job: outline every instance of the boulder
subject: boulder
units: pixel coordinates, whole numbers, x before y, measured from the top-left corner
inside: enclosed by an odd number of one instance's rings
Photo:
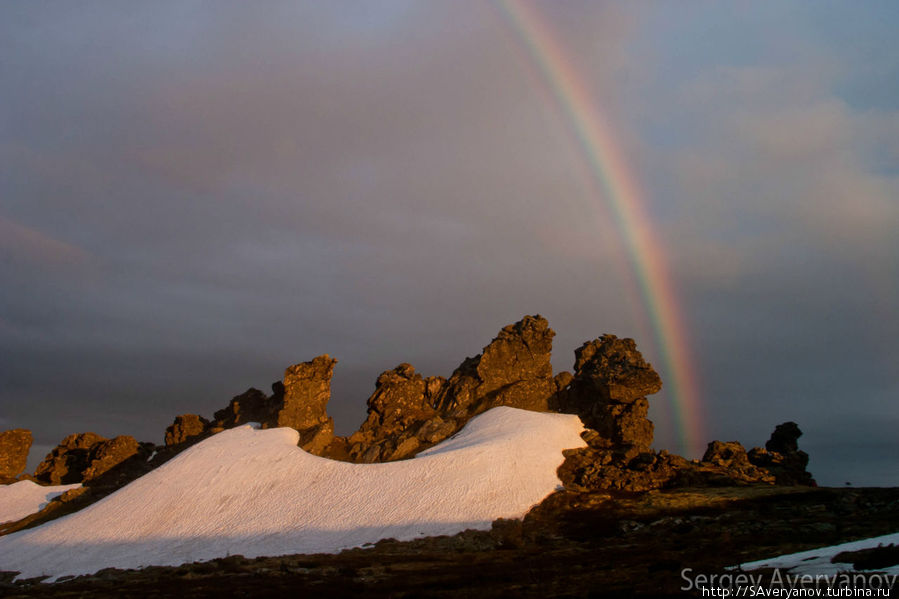
[[[652,444],[653,436],[653,424],[647,419],[649,404],[644,396],[658,392],[661,388],[661,379],[649,363],[644,360],[633,339],[620,339],[613,335],[604,335],[598,339],[585,343],[575,351],[574,374],[566,388],[561,390],[556,397],[560,411],[578,414],[586,426],[598,432],[608,448],[625,449],[629,460],[640,453],[648,451]]]
[[[625,338],[619,339],[616,335],[606,334],[598,339],[586,342],[575,351],[575,377],[590,383],[606,400],[619,403],[630,403],[641,397],[656,393],[662,388],[662,381],[651,365],[644,360],[633,339]]]
[[[110,440],[94,433],[69,434],[61,443],[49,453],[36,469],[34,477],[38,482],[54,485],[81,483],[96,478],[136,454],[140,448],[139,444],[132,436],[119,436]]]
[[[359,430],[346,439],[352,461],[363,462],[387,461],[409,457],[417,451],[442,440],[456,431],[455,423],[447,424],[438,415],[432,403],[446,381],[441,377],[421,377],[410,364],[404,363],[393,369],[381,373],[377,380],[374,393],[367,399],[368,415]]]
[[[180,444],[192,438],[203,435],[208,429],[210,423],[204,418],[198,415],[192,414],[183,414],[176,417],[172,425],[167,427],[165,435],[165,445],[168,446]]]
[[[753,448],[748,454],[748,458],[751,463],[770,472],[776,480],[777,484],[788,485],[806,485],[815,486],[816,482],[807,470],[809,458],[807,453],[798,449],[798,438],[803,434],[795,422],[787,422],[776,426],[770,438],[766,443],[765,448]]]
[[[0,479],[10,480],[15,478],[25,469],[30,448],[33,441],[32,433],[26,429],[13,429],[0,433]]]
[[[746,482],[759,482],[774,483],[774,478],[768,471],[759,468],[751,463],[744,447],[738,441],[724,442],[715,440],[709,443],[701,462],[725,470],[732,478]]]
[[[92,448],[89,466],[83,471],[83,480],[88,481],[96,478],[120,464],[140,451],[140,445],[133,436],[121,435],[110,440],[101,442]]]
[[[330,383],[336,361],[327,355],[321,355],[311,361],[292,365],[286,369],[283,380],[272,383],[272,396],[267,396],[261,390],[252,388],[232,398],[227,407],[215,412],[213,421],[208,423],[198,416],[188,415],[191,420],[177,421],[167,430],[167,445],[170,431],[173,439],[186,438],[209,432],[213,433],[252,422],[259,423],[263,428],[288,427],[296,429],[300,434],[299,447],[317,455],[322,455],[333,442],[333,421],[327,414],[326,408],[330,395]],[[180,432],[175,430],[179,425],[183,428]]]
[[[91,432],[77,434],[73,434],[66,437],[51,451],[37,467],[34,474],[35,479],[45,484],[57,485],[79,483],[83,482],[83,473],[90,465],[92,447],[108,439]]]
[[[484,348],[481,354],[473,358],[466,358],[446,382],[435,399],[435,407],[442,417],[466,420],[472,416],[497,406],[506,406],[539,411],[548,411],[557,387],[553,377],[550,359],[554,333],[543,316],[526,316],[518,322],[504,327],[493,341]]]
[[[252,387],[243,393],[232,398],[227,407],[214,412],[214,422],[210,424],[208,428],[216,428],[220,430],[231,428],[251,422],[267,422],[271,420],[272,400],[260,390]],[[273,388],[281,384],[275,383]]]
[[[789,421],[776,426],[769,439],[765,445],[765,449],[771,452],[786,454],[798,452],[798,440],[803,434],[795,422]]]
[[[320,455],[331,442],[333,438],[333,419],[327,415],[326,407],[330,397],[330,383],[337,360],[325,354],[307,362],[300,363],[286,368],[283,380],[283,393],[282,397],[272,396],[272,419],[264,423],[269,426],[289,426],[300,432],[300,447],[312,453]]]

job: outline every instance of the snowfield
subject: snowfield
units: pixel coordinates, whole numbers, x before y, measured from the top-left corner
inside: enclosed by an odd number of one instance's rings
[[[853,552],[858,550],[899,544],[899,533],[892,534],[855,541],[753,562],[742,563],[737,567],[745,571],[763,568],[775,568],[786,570],[795,575],[832,575],[853,570],[852,564],[842,562],[832,563],[830,559],[842,552]],[[879,568],[875,571],[893,575],[899,575],[899,564],[884,568]]]
[[[227,430],[195,445],[167,463],[102,500],[78,512],[36,528],[0,537],[0,571],[20,571],[20,577],[80,575],[108,567],[135,568],[151,565],[174,565],[237,554],[250,557],[338,551],[388,538],[406,540],[426,536],[453,534],[469,528],[487,530],[496,518],[519,518],[560,485],[555,469],[563,462],[562,449],[585,446],[579,434],[584,430],[578,416],[542,413],[499,407],[474,418],[453,437],[409,460],[382,464],[351,464],[313,456],[296,447],[299,433],[289,428],[258,430],[249,425]]]
[[[53,486],[42,486],[28,480],[24,480],[8,485],[0,485],[0,524],[19,520],[42,509],[49,501],[68,490],[80,487],[80,484]]]

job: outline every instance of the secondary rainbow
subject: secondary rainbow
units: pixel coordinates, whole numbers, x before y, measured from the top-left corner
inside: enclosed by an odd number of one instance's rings
[[[690,345],[676,294],[665,263],[664,252],[654,231],[638,182],[618,145],[612,128],[603,115],[582,78],[549,27],[534,8],[519,0],[498,0],[501,11],[519,36],[555,100],[561,108],[582,152],[598,195],[605,200],[624,244],[631,272],[635,278],[644,308],[651,323],[666,380],[666,387],[671,398],[682,452],[698,449],[696,443],[702,439],[703,426],[696,378],[691,362]]]

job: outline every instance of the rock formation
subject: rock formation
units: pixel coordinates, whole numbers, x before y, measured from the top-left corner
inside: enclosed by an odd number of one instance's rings
[[[607,335],[585,343],[575,351],[574,373],[563,372],[554,376],[550,360],[554,333],[544,318],[536,314],[504,327],[479,355],[465,359],[449,378],[422,376],[407,362],[380,374],[368,403],[368,415],[358,430],[347,438],[333,436],[333,421],[326,412],[335,360],[326,355],[287,368],[282,381],[273,384],[271,396],[253,388],[236,397],[209,422],[197,415],[180,415],[166,431],[166,445],[173,445],[253,421],[264,427],[289,426],[300,432],[299,446],[312,453],[336,459],[369,463],[408,458],[458,432],[471,417],[497,406],[578,414],[584,423],[587,447],[568,451],[559,475],[570,489],[639,491],[674,486],[764,483],[809,484],[811,478],[805,471],[807,456],[797,448],[798,428],[781,424],[765,448],[747,453],[739,443],[711,443],[702,461],[691,461],[664,451],[652,452],[653,424],[648,418],[649,396],[661,390],[661,378],[636,348],[634,340]]]
[[[644,490],[660,486],[688,463],[682,458],[663,452],[657,455],[650,451],[653,439],[653,425],[647,416],[649,404],[646,396],[661,390],[661,379],[650,364],[645,361],[632,339],[620,339],[613,335],[605,335],[595,340],[586,342],[575,351],[574,374],[566,388],[561,389],[555,399],[559,411],[578,414],[588,430],[582,435],[589,447],[566,452],[566,461],[560,469],[560,476],[571,488],[582,489]]]
[[[173,423],[166,429],[165,438],[165,445],[169,446],[182,443],[192,438],[203,435],[209,429],[209,421],[199,415],[191,414],[184,414],[176,417]]]
[[[441,377],[421,377],[410,364],[402,364],[379,375],[375,391],[368,401],[368,416],[358,431],[346,440],[348,459],[361,462],[389,461],[408,457],[447,438],[462,428],[471,417],[497,406],[506,406],[548,412],[559,389],[559,381],[554,379],[550,361],[554,332],[543,317],[535,315],[504,327],[479,355],[464,360],[448,380]]]
[[[776,480],[777,484],[792,485],[812,485],[816,484],[811,474],[806,471],[809,459],[808,453],[798,449],[798,438],[803,434],[795,422],[787,422],[777,426],[764,448],[754,448],[748,453],[748,458],[751,463],[772,473]]]
[[[278,382],[272,385],[274,392],[271,399],[262,391],[251,387],[243,393],[232,398],[227,407],[214,413],[214,420],[209,426],[213,433],[250,422],[267,423],[271,421],[272,404],[275,397],[283,397],[283,384]]]
[[[326,354],[316,357],[313,361],[297,364],[286,369],[283,381],[283,395],[279,398],[273,395],[273,426],[289,426],[300,432],[300,447],[312,453],[320,455],[333,439],[333,419],[327,415],[326,407],[330,396],[330,385],[336,361]]]
[[[97,477],[134,455],[141,449],[138,443],[132,436],[119,436],[110,440],[94,433],[72,434],[63,439],[61,443],[49,453],[36,469],[34,477],[38,482],[54,485],[80,483]]]
[[[660,378],[651,365],[644,360],[633,339],[620,339],[613,335],[605,335],[600,338],[585,343],[575,351],[575,373],[566,390],[559,395],[559,406],[562,411],[579,414],[585,425],[598,433],[604,447],[620,450],[632,457],[651,448],[653,437],[653,424],[647,419],[649,403],[645,396],[658,392],[662,385]]]
[[[504,327],[493,341],[485,347],[480,355],[465,360],[445,383],[435,398],[435,407],[442,416],[466,420],[472,416],[497,406],[506,406],[539,411],[548,411],[553,397],[558,390],[554,380],[550,361],[554,331],[550,329],[545,318],[537,315],[524,317],[521,321]]]
[[[33,440],[31,432],[26,429],[14,429],[0,433],[0,484],[16,478],[25,469],[30,448]]]
[[[140,449],[140,445],[133,436],[121,435],[96,445],[91,452],[90,463],[83,473],[83,480],[88,481],[98,477],[137,453]]]
[[[762,482],[771,483],[775,482],[775,477],[768,471],[757,467],[751,463],[744,447],[737,441],[723,442],[715,440],[709,443],[701,462],[724,470],[732,479],[747,482]]]
[[[383,372],[377,379],[375,391],[368,400],[368,417],[358,430],[347,439],[349,458],[354,461],[367,463],[396,460],[412,456],[419,450],[439,442],[453,434],[458,428],[457,422],[451,418],[443,419],[434,407],[437,395],[445,384],[445,379],[438,377],[423,378],[411,365],[404,363],[391,370]]]
[[[214,421],[205,424],[201,417],[190,415],[191,420],[189,437],[209,432],[215,432],[252,422],[258,423],[264,428],[288,426],[296,429],[300,434],[299,446],[311,453],[322,455],[333,440],[333,419],[328,416],[326,408],[330,395],[330,384],[336,360],[325,354],[287,368],[282,381],[275,382],[272,386],[272,396],[267,396],[260,390],[252,388],[233,398],[227,407],[214,413]],[[174,439],[184,436],[174,429],[185,424],[177,420],[166,432],[171,431]]]

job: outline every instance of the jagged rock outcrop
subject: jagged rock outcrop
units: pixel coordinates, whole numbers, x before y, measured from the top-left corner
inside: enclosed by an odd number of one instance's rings
[[[274,398],[283,396],[283,383],[277,382],[272,385],[274,393],[271,398],[267,396],[260,390],[251,387],[243,393],[232,398],[227,407],[214,413],[214,421],[208,426],[214,432],[218,432],[227,428],[231,428],[251,422],[257,422],[261,424],[265,424],[273,422],[272,414],[273,410]]]
[[[575,351],[574,375],[564,373],[556,377],[559,390],[555,397],[555,407],[563,412],[578,414],[587,428],[583,435],[588,447],[566,452],[566,461],[560,469],[560,477],[570,488],[588,490],[598,489],[640,491],[664,486],[690,464],[686,459],[663,452],[657,455],[650,450],[653,439],[653,424],[648,418],[649,403],[645,396],[661,390],[661,379],[649,363],[645,361],[632,339],[604,335],[599,338],[585,343]]]
[[[606,335],[586,343],[576,351],[575,372],[568,385],[557,397],[559,409],[578,414],[588,428],[583,436],[589,447],[566,452],[566,461],[560,469],[560,477],[571,489],[642,491],[661,488],[687,486],[734,485],[769,483],[797,484],[798,477],[777,476],[773,469],[756,462],[740,443],[712,441],[701,461],[690,461],[667,452],[652,453],[653,426],[647,417],[649,404],[645,396],[661,390],[661,378],[644,359],[632,339],[620,339],[613,335]],[[802,458],[795,453],[795,432],[784,425],[772,438],[769,445],[790,452],[790,464],[799,464]]]
[[[85,482],[99,476],[136,454],[140,449],[140,445],[132,436],[119,436],[112,439],[107,439],[97,434],[88,432],[80,434],[72,434],[63,439],[61,443],[49,453],[36,469],[34,477],[38,482],[55,485]]]
[[[702,461],[690,460],[665,452],[652,452],[653,424],[648,418],[649,396],[661,390],[661,378],[637,349],[634,340],[607,335],[585,343],[575,351],[574,373],[564,372],[553,375],[550,359],[554,333],[544,318],[536,314],[504,327],[477,357],[466,358],[448,379],[422,376],[407,362],[380,374],[368,402],[368,416],[358,430],[347,438],[333,436],[333,421],[326,412],[335,360],[326,355],[286,368],[283,380],[273,384],[270,397],[254,387],[233,398],[226,408],[217,412],[211,423],[196,415],[180,415],[167,430],[166,445],[178,444],[195,437],[254,421],[265,427],[288,426],[300,431],[300,446],[314,454],[344,460],[370,463],[408,458],[456,433],[473,416],[497,406],[578,414],[584,423],[587,447],[568,451],[559,475],[570,489],[639,491],[673,486],[740,484],[777,481],[786,484],[809,484],[811,478],[804,470],[808,457],[797,448],[798,427],[791,423],[779,426],[765,450],[756,448],[748,454],[739,443],[712,442]]]
[[[566,459],[558,472],[560,478],[568,489],[578,491],[608,490],[637,492],[679,485],[673,481],[682,480],[682,474],[694,469],[695,465],[686,459],[663,450],[657,454],[652,452],[645,452],[630,458],[623,452],[605,448],[587,447],[589,448],[564,451]]]
[[[267,396],[259,389],[251,388],[231,400],[226,408],[215,412],[213,421],[204,426],[202,432],[215,432],[252,422],[258,423],[264,428],[289,426],[300,433],[299,446],[311,453],[322,455],[333,441],[333,420],[328,416],[326,408],[330,395],[330,385],[336,360],[325,354],[308,361],[292,365],[286,369],[283,380],[272,384],[272,396]],[[191,425],[194,430],[199,430],[199,425],[194,421]]]
[[[554,380],[550,361],[554,331],[550,329],[545,318],[537,315],[524,317],[521,321],[504,327],[493,341],[484,348],[482,354],[464,361],[446,382],[436,397],[435,407],[442,416],[457,419],[465,419],[494,407],[505,406],[541,411],[549,410],[551,401],[558,389]]]
[[[812,485],[816,484],[811,474],[806,470],[809,459],[808,453],[798,449],[798,438],[803,434],[795,422],[786,422],[777,426],[764,448],[753,448],[748,454],[748,460],[753,464],[770,472],[775,477],[777,484],[792,485]]]
[[[193,414],[183,414],[176,417],[172,425],[167,427],[165,435],[165,445],[168,446],[179,444],[196,437],[203,435],[209,428],[210,422],[199,415]]]
[[[441,377],[421,377],[410,364],[402,364],[379,375],[374,394],[368,400],[368,416],[358,431],[345,440],[346,458],[360,462],[388,461],[409,457],[447,438],[459,430],[472,417],[496,406],[507,406],[540,411],[548,411],[561,385],[567,385],[569,378],[553,376],[550,358],[554,333],[545,318],[536,314],[504,327],[479,355],[464,360],[448,380]],[[339,440],[330,449],[330,455],[337,457]]]
[[[304,362],[287,368],[284,375],[283,384],[284,392],[279,402],[276,394],[273,398],[274,416],[274,426],[290,426],[300,432],[300,447],[312,453],[321,454],[333,439],[333,419],[327,415],[326,407],[330,396],[330,385],[336,360],[326,354],[317,357],[309,362]]]
[[[661,379],[652,367],[643,358],[632,339],[620,339],[613,335],[605,335],[600,338],[585,343],[575,351],[574,375],[566,390],[559,395],[559,406],[562,411],[579,414],[586,426],[598,432],[606,447],[622,450],[631,458],[651,448],[653,437],[653,425],[647,416],[649,404],[645,396],[658,392],[661,388]]]
[[[11,482],[25,469],[30,448],[33,441],[32,433],[26,429],[14,429],[0,432],[0,484]]]
[[[757,467],[751,463],[744,447],[738,441],[724,442],[715,440],[709,443],[701,462],[725,470],[732,479],[747,482],[761,482],[772,483],[776,480],[773,475],[766,470]]]
[[[368,400],[368,417],[359,430],[347,439],[349,458],[354,461],[367,463],[388,461],[410,457],[420,450],[439,442],[453,434],[458,428],[457,422],[451,418],[443,419],[434,407],[436,399],[446,382],[442,377],[421,377],[410,364],[404,363],[391,370],[383,372],[377,379],[375,391]]]
[[[88,481],[96,478],[138,453],[141,447],[133,436],[123,435],[100,443],[92,449],[90,463],[83,473],[83,480]]]

